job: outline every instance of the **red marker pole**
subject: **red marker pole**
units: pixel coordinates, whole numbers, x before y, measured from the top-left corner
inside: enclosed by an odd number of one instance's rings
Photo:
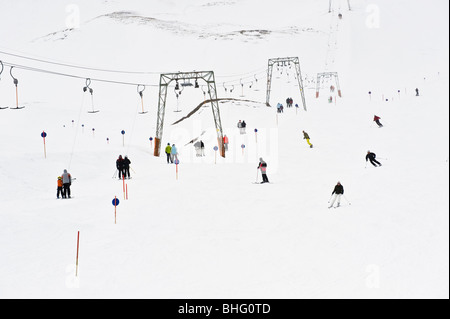
[[[77,247],[76,262],[76,277],[78,273],[78,266],[79,250],[79,239],[80,231],[78,231],[77,240]]]
[[[125,187],[124,174],[122,174],[123,184],[123,188],[124,198],[125,200]]]

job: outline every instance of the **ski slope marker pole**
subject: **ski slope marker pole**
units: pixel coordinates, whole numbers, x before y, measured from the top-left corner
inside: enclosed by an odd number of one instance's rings
[[[128,200],[128,192],[127,183],[126,186],[126,200]]]
[[[119,204],[119,201],[115,195],[115,197],[112,202],[112,203],[114,206],[115,224],[116,224],[116,209]]]
[[[124,139],[125,131],[123,130],[122,129],[121,133],[123,137],[123,147],[124,145]]]
[[[46,149],[45,138],[47,135],[47,134],[44,130],[41,134],[41,137],[43,137],[44,151],[44,156],[46,159]]]
[[[241,146],[242,151],[242,155],[244,155],[244,150],[245,146],[243,143]]]
[[[216,163],[217,153],[218,147],[217,146],[213,146],[215,147],[213,148],[215,152],[215,165]]]
[[[178,167],[179,161],[177,158],[174,162],[176,167],[176,178],[178,181]]]
[[[79,239],[80,231],[78,231],[77,238],[77,247],[76,262],[76,277],[78,274],[78,267],[79,251]]]
[[[256,128],[254,129],[255,135],[255,141],[257,144],[257,134],[258,130]]]

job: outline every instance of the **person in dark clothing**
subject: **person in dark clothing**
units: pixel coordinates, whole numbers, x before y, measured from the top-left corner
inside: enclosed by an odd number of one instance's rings
[[[377,165],[378,163],[378,166],[382,166],[382,164],[378,162],[375,158],[376,158],[376,154],[372,152],[368,151],[366,157],[366,163],[369,160],[373,166],[377,167]]]
[[[123,160],[122,155],[119,155],[119,157],[116,161],[116,167],[118,171],[118,178],[121,179],[122,179],[122,175],[124,174],[124,158]]]
[[[201,155],[201,156],[205,156],[205,146],[203,141],[201,139],[200,141]]]
[[[379,116],[375,115],[374,116],[373,122],[374,120],[376,123],[380,128],[384,126],[380,123],[380,119],[381,119]]]
[[[267,163],[261,158],[260,157],[260,161],[258,165],[257,169],[260,169],[262,176],[263,181],[260,183],[269,183],[269,181],[267,177]]]
[[[336,200],[337,198],[337,206],[335,207],[339,207],[340,205],[340,199],[341,197],[344,193],[344,189],[340,182],[338,180],[336,187],[335,185],[334,189],[332,193],[332,197],[334,194],[334,196],[330,204],[329,208],[333,207],[334,203]]]
[[[243,120],[241,124],[241,134],[246,134],[246,122]]]
[[[417,96],[419,96],[419,92],[418,88],[415,89],[416,95]]]
[[[125,178],[129,179],[130,177],[130,166],[131,162],[128,158],[126,154],[123,160],[123,173]]]

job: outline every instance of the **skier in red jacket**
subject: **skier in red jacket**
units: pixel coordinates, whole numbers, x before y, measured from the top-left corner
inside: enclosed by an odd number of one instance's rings
[[[376,123],[380,128],[384,126],[380,123],[379,119],[380,121],[380,117],[376,115],[374,115],[374,117],[373,121],[377,122]]]

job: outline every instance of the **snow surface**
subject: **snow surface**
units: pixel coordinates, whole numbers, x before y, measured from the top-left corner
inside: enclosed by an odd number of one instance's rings
[[[348,12],[347,1],[333,1],[332,13],[328,13],[328,1],[300,0],[263,1],[259,0],[131,1],[73,1],[75,8],[62,1],[1,1],[0,19],[0,60],[4,63],[23,65],[88,78],[149,84],[144,92],[145,114],[140,114],[141,102],[135,86],[93,81],[95,115],[87,112],[93,109],[82,79],[14,68],[22,110],[0,109],[2,159],[0,163],[0,298],[449,298],[449,197],[448,2],[443,0],[423,1],[350,1],[352,10]],[[202,89],[186,88],[177,102],[172,85],[169,89],[162,148],[169,142],[177,145],[181,156],[177,180],[175,166],[167,164],[164,156],[154,157],[149,138],[155,136],[159,73],[214,70],[219,96],[248,99],[256,102],[226,102],[220,104],[222,125],[231,143],[226,158],[215,157],[216,133],[209,105],[178,125],[170,125],[203,101]],[[343,96],[328,104],[328,81],[315,99],[314,84],[305,81],[307,110],[292,108],[277,116],[274,108],[265,107],[267,59],[294,56],[300,59],[303,76],[312,79],[318,72],[337,71]],[[285,68],[282,74],[274,67],[271,104],[284,103],[288,96],[301,106],[300,95],[291,69]],[[118,154],[130,156],[132,180],[127,180],[128,200],[124,199],[122,182],[113,178]],[[72,185],[73,200],[56,200],[56,180],[65,168],[76,178]],[[15,106],[15,90],[6,65],[0,81],[0,106]],[[144,72],[148,74],[125,74],[73,68],[20,58],[6,53],[92,68]],[[346,193],[340,209],[327,209],[328,201],[336,181],[342,182]],[[206,158],[197,158],[192,145],[183,146],[205,130]],[[266,159],[270,184],[256,185],[258,157]],[[375,169],[363,159],[368,149],[376,153],[383,166]],[[235,125],[239,119],[247,121],[247,135],[240,135]],[[80,235],[79,268],[75,277],[77,231]],[[314,149],[310,149],[303,138],[302,129],[309,133]],[[377,113],[385,126],[379,130],[372,120]],[[115,224],[113,197],[120,198]],[[69,28],[79,16],[80,27]],[[47,132],[45,151],[41,131]],[[241,79],[245,84],[242,96]]]

